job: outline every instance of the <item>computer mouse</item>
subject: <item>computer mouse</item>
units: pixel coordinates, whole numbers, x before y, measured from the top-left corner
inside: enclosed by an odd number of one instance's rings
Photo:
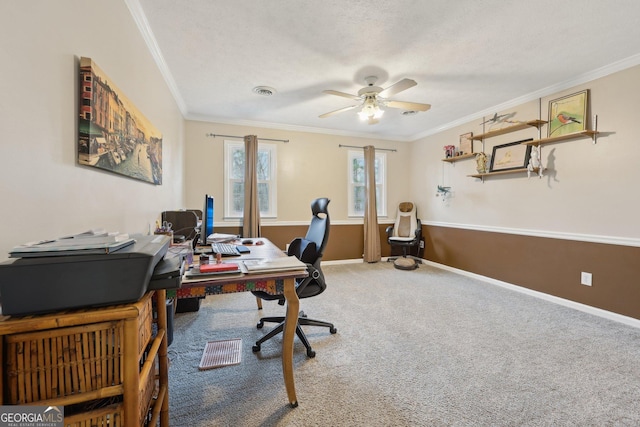
[[[244,245],[249,245],[253,244],[253,240],[249,239],[246,239],[241,241],[241,243]]]
[[[262,245],[265,243],[262,241],[258,241],[254,244],[258,245]]]

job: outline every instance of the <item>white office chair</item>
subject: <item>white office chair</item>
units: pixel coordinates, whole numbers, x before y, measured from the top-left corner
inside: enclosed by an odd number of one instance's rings
[[[416,254],[419,255],[421,236],[421,221],[417,217],[415,205],[411,202],[403,202],[399,204],[395,224],[386,228],[386,232],[388,237],[388,242],[391,247],[401,247],[403,251],[402,257],[397,256],[388,258],[387,261],[393,261],[396,268],[403,269],[415,269],[422,261],[419,256],[408,255],[408,249],[417,248]]]

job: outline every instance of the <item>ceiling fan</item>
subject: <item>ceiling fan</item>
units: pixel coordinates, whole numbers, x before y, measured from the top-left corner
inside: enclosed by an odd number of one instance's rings
[[[414,80],[406,78],[384,89],[375,85],[377,78],[376,76],[369,76],[365,78],[366,86],[359,90],[357,96],[343,92],[332,90],[324,90],[323,93],[340,96],[358,101],[361,103],[346,107],[320,115],[321,119],[339,113],[361,107],[361,111],[358,114],[361,120],[366,120],[370,124],[378,123],[384,112],[383,107],[397,108],[409,111],[427,111],[432,107],[428,104],[391,100],[390,97],[414,86],[418,84]]]

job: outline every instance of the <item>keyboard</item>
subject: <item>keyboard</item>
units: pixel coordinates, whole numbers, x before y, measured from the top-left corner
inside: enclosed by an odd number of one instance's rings
[[[218,242],[218,243],[215,242],[210,244],[214,254],[220,254],[223,256],[237,256],[241,255],[238,250],[236,245],[229,243],[222,243]]]

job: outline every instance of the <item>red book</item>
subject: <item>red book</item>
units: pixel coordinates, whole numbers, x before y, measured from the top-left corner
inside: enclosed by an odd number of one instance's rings
[[[211,272],[234,271],[239,270],[238,264],[234,263],[211,263],[207,264],[203,264],[199,266],[200,272],[203,273]]]

